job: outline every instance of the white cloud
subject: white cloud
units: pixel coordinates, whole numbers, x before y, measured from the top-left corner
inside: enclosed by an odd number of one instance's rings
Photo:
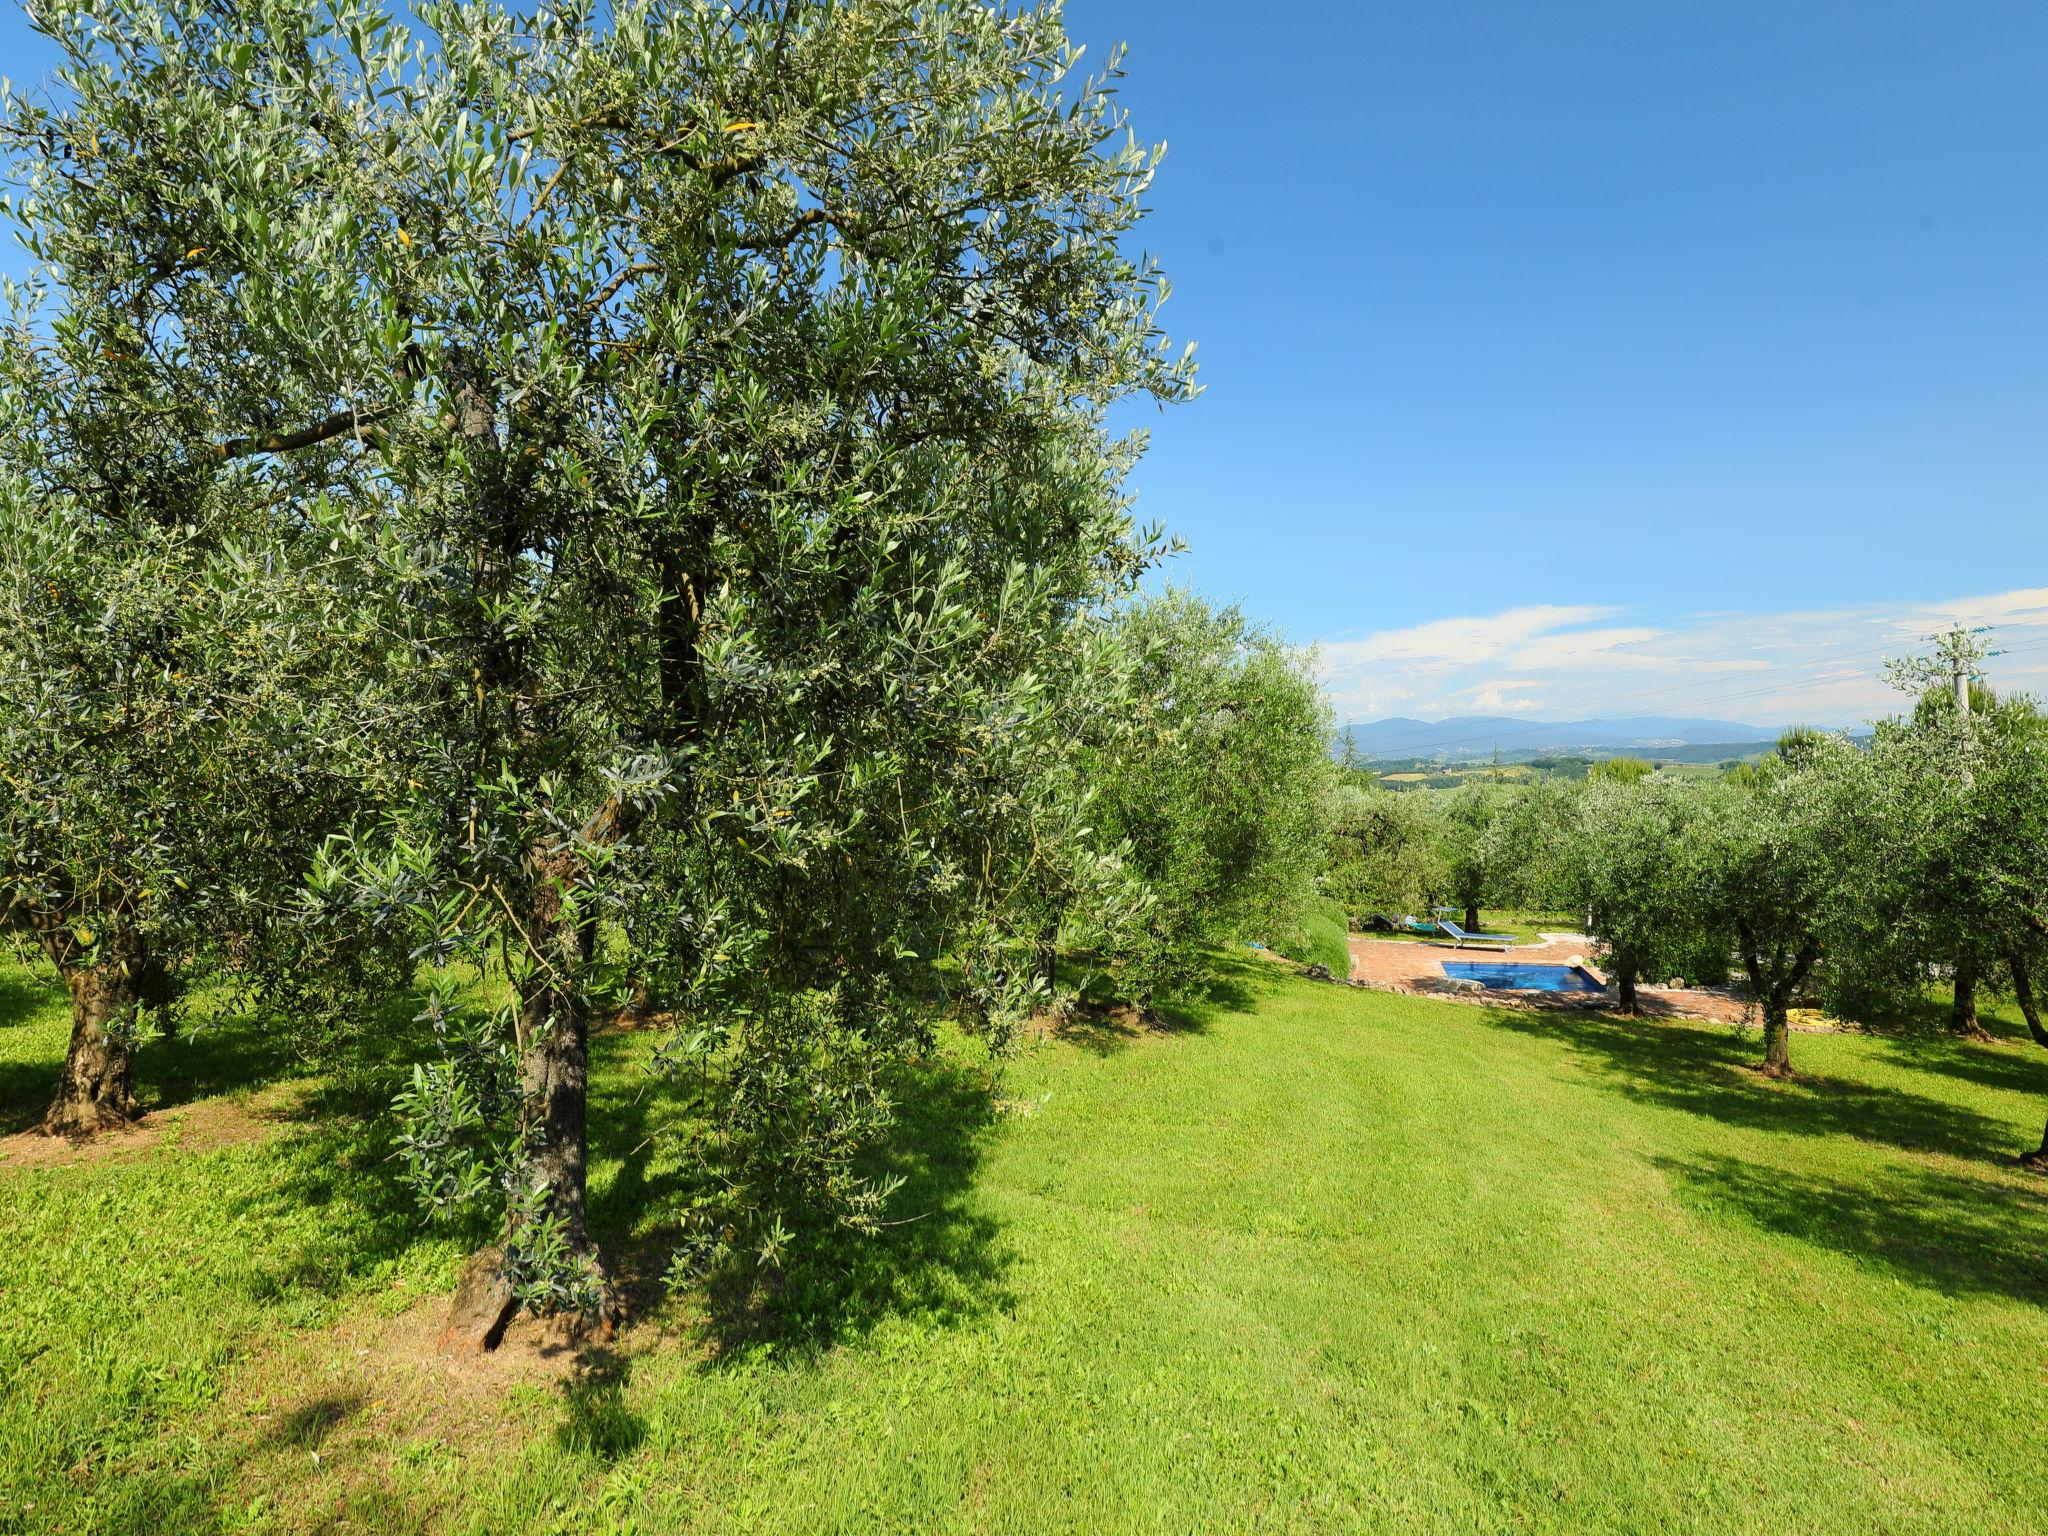
[[[1532,605],[1326,641],[1318,647],[1323,680],[1340,720],[1366,720],[1394,713],[1430,719],[1465,713],[1526,714],[1540,718],[1579,719],[1625,714],[1702,716],[1771,727],[1797,722],[1851,725],[1897,709],[1903,702],[1881,678],[1884,659],[1914,649],[1923,637],[1952,623],[1991,625],[1986,642],[2010,653],[1990,660],[1986,673],[1994,686],[2040,693],[2048,676],[2048,587],[1931,602],[1757,614],[1722,611],[1690,614],[1652,626],[1639,615],[1606,605]]]
[[[2048,588],[2034,588],[1922,607],[1900,625],[1900,631],[1915,634],[1954,623],[2008,626],[2048,625]]]
[[[1492,713],[1512,713],[1530,711],[1537,707],[1531,698],[1515,696],[1516,691],[1537,688],[1542,685],[1535,680],[1497,679],[1481,683],[1463,691],[1461,702],[1471,708]]]
[[[1322,647],[1326,665],[1337,667],[1358,667],[1377,662],[1400,661],[1412,666],[1446,668],[1473,665],[1504,654],[1517,645],[1560,629],[1610,615],[1613,610],[1602,607],[1539,605],[1509,610],[1492,616],[1444,619],[1401,630],[1382,631],[1361,640],[1326,641]]]
[[[1561,671],[1605,667],[1628,668],[1665,668],[1679,664],[1674,660],[1658,657],[1644,648],[1665,635],[1665,631],[1643,628],[1604,628],[1533,636],[1506,658],[1515,669],[1529,671]]]

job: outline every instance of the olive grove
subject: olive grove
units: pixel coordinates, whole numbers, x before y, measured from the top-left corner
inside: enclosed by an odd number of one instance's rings
[[[1137,587],[1173,543],[1135,521],[1124,481],[1144,442],[1109,426],[1118,400],[1191,397],[1194,366],[1158,329],[1165,278],[1127,249],[1159,155],[1130,138],[1110,63],[1084,73],[1058,8],[876,1],[522,10],[478,0],[389,9],[117,0],[30,9],[63,56],[52,90],[4,104],[11,208],[37,277],[15,292],[0,384],[1,895],[70,984],[78,1027],[50,1129],[78,1132],[134,1113],[126,1069],[180,977],[238,970],[278,1014],[362,1032],[384,993],[418,989],[397,1161],[429,1211],[495,1213],[500,1239],[467,1268],[449,1340],[488,1347],[517,1307],[612,1317],[618,1301],[586,1199],[590,1031],[625,1011],[657,1026],[661,1151],[686,1169],[664,1210],[678,1282],[715,1274],[749,1287],[832,1230],[877,1231],[891,1190],[866,1157],[889,1132],[897,1074],[948,1017],[1000,1044],[1060,989],[1062,947],[1141,1004],[1191,983],[1213,945],[1310,891],[1331,767],[1323,707],[1303,660],[1231,612]]]

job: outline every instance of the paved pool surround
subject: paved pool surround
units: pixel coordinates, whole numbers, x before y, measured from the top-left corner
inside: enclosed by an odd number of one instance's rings
[[[1357,985],[1483,1006],[1576,1011],[1613,1009],[1614,990],[1563,992],[1496,991],[1455,985],[1442,969],[1445,961],[1499,961],[1511,964],[1581,965],[1597,980],[1606,983],[1595,942],[1581,935],[1548,934],[1542,944],[1518,945],[1504,952],[1458,951],[1449,945],[1351,936],[1351,980]],[[1746,1002],[1722,990],[1638,986],[1639,1006],[1644,1014],[1735,1024],[1747,1020]]]

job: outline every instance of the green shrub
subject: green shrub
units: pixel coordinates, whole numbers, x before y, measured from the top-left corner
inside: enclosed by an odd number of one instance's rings
[[[1271,949],[1288,958],[1304,964],[1319,963],[1329,968],[1333,975],[1344,979],[1349,973],[1348,915],[1340,902],[1320,897],[1304,905],[1292,922],[1274,933],[1268,942]]]

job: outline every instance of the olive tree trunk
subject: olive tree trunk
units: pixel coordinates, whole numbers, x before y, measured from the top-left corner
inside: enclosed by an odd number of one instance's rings
[[[543,895],[534,914],[548,961],[523,991],[520,1008],[522,1169],[527,1187],[546,1192],[538,1214],[559,1219],[568,1249],[596,1267],[597,1257],[587,1224],[588,1003],[583,991],[584,972],[591,953],[590,925],[562,917],[560,900]]]
[[[1623,965],[1616,971],[1617,999],[1617,1010],[1626,1016],[1638,1013],[1638,972],[1634,965]]]
[[[611,1310],[601,1258],[590,1234],[587,1209],[588,1005],[581,986],[589,949],[586,936],[572,931],[585,925],[562,921],[560,900],[543,897],[532,904],[529,930],[548,959],[520,991],[518,1031],[521,1092],[519,1175],[522,1200],[509,1209],[501,1242],[474,1255],[465,1266],[439,1343],[445,1351],[495,1350],[520,1305],[513,1272],[530,1269],[536,1222],[557,1222],[561,1251],[551,1257],[581,1271],[604,1298],[599,1311],[608,1322]],[[561,942],[567,926],[571,943]]]
[[[1810,938],[1795,950],[1788,950],[1784,941],[1775,939],[1768,949],[1758,942],[1758,933],[1746,923],[1738,922],[1737,932],[1745,968],[1752,992],[1762,1009],[1765,1055],[1757,1070],[1764,1076],[1783,1079],[1796,1075],[1789,1058],[1789,1008],[1819,957],[1819,945]]]
[[[1055,917],[1042,924],[1037,937],[1036,952],[1036,969],[1046,988],[1049,996],[1057,992],[1058,940],[1061,919]]]
[[[1480,907],[1475,903],[1468,902],[1465,907],[1464,924],[1465,930],[1469,933],[1475,933],[1480,931]]]
[[[1975,1039],[1987,1038],[1987,1032],[1980,1022],[1977,1005],[1979,970],[1975,960],[1966,958],[1958,961],[1953,973],[1953,1005],[1949,1025],[1950,1032],[1958,1036]]]
[[[49,1135],[80,1136],[132,1122],[140,1114],[133,1095],[131,1042],[144,971],[144,954],[138,935],[127,926],[114,926],[96,949],[84,943],[70,927],[54,920],[39,926],[43,948],[64,978],[71,1005],[72,1029],[58,1088],[41,1124]]]
[[[1763,1022],[1765,1057],[1759,1069],[1764,1075],[1772,1077],[1789,1077],[1795,1074],[1789,1058],[1789,1025],[1788,1008],[1783,1000],[1773,997],[1765,1001],[1763,1009]]]
[[[531,1268],[537,1223],[549,1223],[560,1246],[549,1255],[558,1276],[582,1281],[579,1290],[597,1295],[597,1323],[608,1329],[617,1321],[617,1304],[588,1222],[587,1165],[589,1000],[584,986],[595,946],[595,920],[577,909],[573,896],[583,879],[583,865],[573,849],[549,848],[528,855],[535,881],[521,923],[537,964],[520,992],[518,1037],[521,1090],[519,1173],[523,1200],[508,1210],[503,1242],[472,1257],[463,1272],[440,1343],[444,1351],[495,1349],[520,1304],[512,1271]],[[612,843],[625,834],[632,813],[613,800],[583,830],[584,838]]]
[[[2048,1047],[2048,1028],[2044,1028],[2031,984],[2030,969],[2024,956],[2014,952],[2009,958],[2015,996],[2031,1036],[2038,1045]],[[2019,1157],[2020,1165],[2034,1171],[2048,1172],[2048,1126],[2044,1126],[2042,1141],[2038,1148]]]

